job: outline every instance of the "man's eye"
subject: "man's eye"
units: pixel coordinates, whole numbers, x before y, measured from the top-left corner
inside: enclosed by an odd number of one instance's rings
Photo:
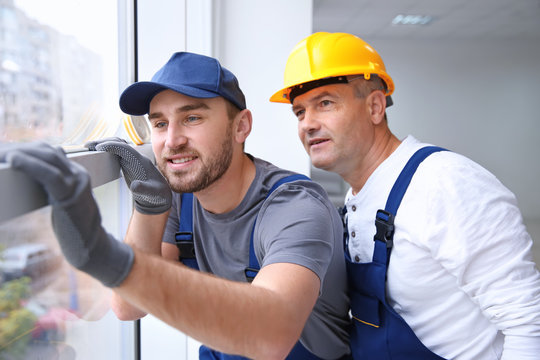
[[[295,116],[298,118],[300,118],[305,112],[305,110],[299,110],[295,112]]]
[[[185,123],[190,124],[197,123],[201,121],[201,117],[193,115],[191,116],[187,116],[185,119]]]
[[[331,103],[331,101],[329,100],[322,100],[320,103],[321,107],[329,106]]]
[[[153,125],[155,128],[162,128],[166,126],[166,122],[162,121],[157,121],[159,122],[154,122]]]

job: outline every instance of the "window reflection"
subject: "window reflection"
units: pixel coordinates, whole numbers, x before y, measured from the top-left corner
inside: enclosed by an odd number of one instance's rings
[[[134,324],[118,321],[108,306],[111,292],[96,281],[85,274],[74,270],[63,258],[53,232],[50,219],[50,207],[46,207],[0,224],[0,359],[132,359],[133,339],[130,332],[125,331]],[[102,210],[102,214],[108,231],[118,236],[118,230],[114,229],[119,222],[118,190],[121,179],[94,189],[94,193]]]
[[[117,2],[107,0],[77,1],[67,0],[0,0],[0,141],[29,141],[40,139],[51,143],[80,144],[92,138],[114,135],[121,123],[121,116],[117,104],[118,61],[117,30]]]

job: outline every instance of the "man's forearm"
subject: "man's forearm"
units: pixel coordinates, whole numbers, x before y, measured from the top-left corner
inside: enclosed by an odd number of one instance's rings
[[[134,210],[124,241],[132,247],[151,254],[161,255],[161,246],[163,234],[168,217],[168,212],[157,215],[146,215]]]
[[[161,239],[166,221],[168,212],[160,215],[144,215],[134,210],[125,238],[126,243],[135,248],[150,254],[161,255]],[[111,300],[111,307],[116,316],[121,320],[136,320],[146,315],[146,313],[124,299],[114,290]]]
[[[291,264],[273,264],[262,269],[259,273],[259,284],[252,284],[233,282],[189,269],[181,264],[167,261],[159,257],[136,251],[135,261],[131,273],[115,291],[137,307],[157,317],[190,336],[217,350],[228,353],[239,354],[252,358],[284,358],[298,339],[308,316],[317,298],[320,283],[318,277],[306,268]],[[292,280],[282,281],[283,277]]]
[[[110,306],[113,311],[118,319],[124,321],[128,321],[137,320],[147,315],[147,313],[141,310],[127,301],[114,291],[111,298]]]

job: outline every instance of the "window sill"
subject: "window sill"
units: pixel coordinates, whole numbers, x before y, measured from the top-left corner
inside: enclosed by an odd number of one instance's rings
[[[13,169],[8,164],[0,164],[0,207],[0,223],[48,205],[47,197],[40,185],[22,173]],[[69,158],[86,168],[90,175],[92,188],[94,188],[115,180],[121,176],[119,164],[115,156],[104,152],[93,152],[86,151],[67,154]],[[136,147],[140,152],[147,156],[152,158],[151,145],[146,144]]]

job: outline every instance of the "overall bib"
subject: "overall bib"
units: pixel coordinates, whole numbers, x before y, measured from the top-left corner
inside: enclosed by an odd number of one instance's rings
[[[182,202],[181,203],[180,226],[179,231],[175,236],[177,245],[181,254],[180,261],[186,265],[194,269],[199,270],[195,254],[193,239],[193,194],[189,193],[185,193],[181,195]],[[222,353],[209,348],[202,344],[199,350],[199,359],[206,360],[242,360],[247,358],[241,356]],[[252,230],[250,242],[249,264],[244,271],[247,282],[251,282],[260,268],[258,261],[255,255],[253,240],[254,224]],[[318,360],[320,359],[308,350],[298,341],[289,354],[286,359],[291,360]],[[310,180],[305,175],[295,174],[281,179],[273,185],[266,196],[266,198],[278,187],[285,183],[297,180]]]
[[[345,223],[345,250],[351,302],[351,311],[353,318],[353,327],[351,331],[351,349],[354,359],[401,360],[445,360],[424,346],[400,315],[386,302],[386,279],[388,266],[393,243],[394,226],[393,221],[404,194],[419,164],[432,153],[445,150],[437,147],[429,146],[419,150],[413,155],[404,168],[395,183],[387,200],[385,210],[378,210],[376,217],[376,230],[373,259],[371,263],[356,263],[351,260],[348,248],[348,231]]]

